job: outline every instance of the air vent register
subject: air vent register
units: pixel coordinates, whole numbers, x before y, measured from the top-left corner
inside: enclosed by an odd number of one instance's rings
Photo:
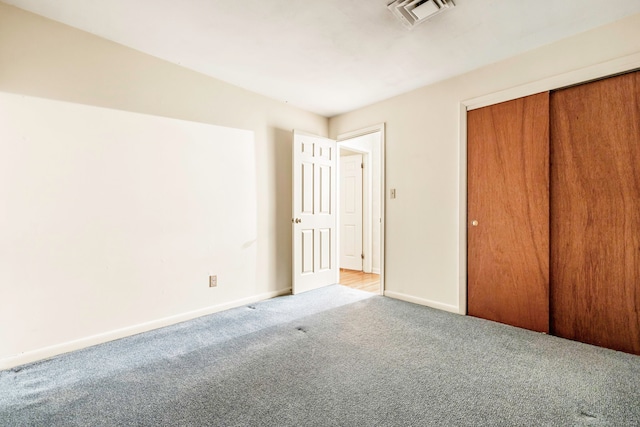
[[[416,25],[429,19],[446,10],[455,6],[452,0],[396,0],[387,5],[388,8],[406,28],[411,29]]]

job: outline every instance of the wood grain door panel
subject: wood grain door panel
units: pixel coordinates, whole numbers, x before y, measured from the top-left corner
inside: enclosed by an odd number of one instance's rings
[[[475,316],[541,332],[548,332],[549,328],[549,93],[547,92],[467,112],[468,166],[468,314]]]
[[[559,336],[640,355],[640,73],[636,72],[554,92],[551,96],[551,290],[551,320],[552,332]]]

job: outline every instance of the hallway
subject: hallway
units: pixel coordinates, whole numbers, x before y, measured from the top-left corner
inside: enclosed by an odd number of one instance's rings
[[[365,291],[381,295],[380,286],[380,275],[371,273],[365,273],[361,271],[342,269],[341,267],[340,272],[340,284],[348,287]]]

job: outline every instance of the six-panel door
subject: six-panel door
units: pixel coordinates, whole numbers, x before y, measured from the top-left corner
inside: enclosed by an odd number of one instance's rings
[[[295,131],[293,146],[293,294],[336,283],[338,272],[336,256],[336,231],[337,227],[336,194],[336,170],[337,160],[336,141]]]

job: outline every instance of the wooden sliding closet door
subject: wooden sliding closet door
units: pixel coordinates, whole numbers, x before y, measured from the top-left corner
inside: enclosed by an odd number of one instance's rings
[[[537,331],[548,332],[549,324],[549,93],[543,93],[471,111],[467,113],[468,174],[468,314]]]
[[[551,99],[551,307],[552,332],[558,336],[632,353],[640,354],[640,73],[637,72],[553,92]]]

